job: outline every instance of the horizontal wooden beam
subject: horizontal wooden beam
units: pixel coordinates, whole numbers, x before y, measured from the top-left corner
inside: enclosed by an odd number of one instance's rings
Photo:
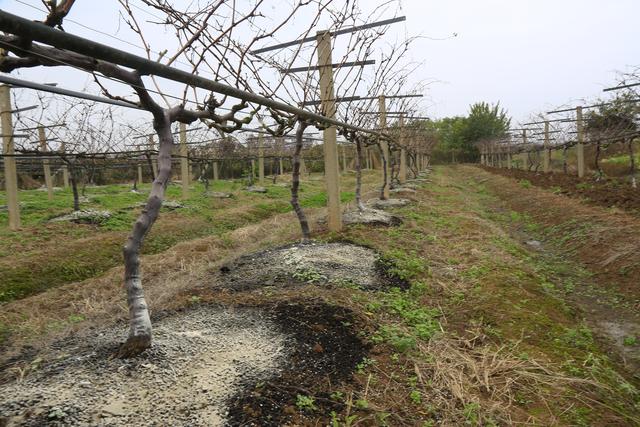
[[[377,27],[389,25],[394,23],[401,22],[406,20],[406,16],[398,17],[372,23],[356,26],[335,31],[329,31],[330,36],[342,35]],[[317,41],[317,36],[311,36],[305,38],[257,49],[250,52],[254,55],[270,51],[276,50],[309,42]],[[319,32],[323,34],[323,31]]]
[[[340,68],[360,66],[371,65],[375,65],[375,60],[364,60],[362,61],[355,61],[331,64],[331,68]],[[312,66],[293,68],[280,70],[280,72],[284,74],[288,73],[305,72],[320,70],[323,66],[317,66]]]

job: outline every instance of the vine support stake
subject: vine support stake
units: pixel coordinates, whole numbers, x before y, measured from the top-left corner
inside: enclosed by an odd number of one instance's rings
[[[522,130],[522,135],[524,150],[525,150],[522,155],[523,159],[523,169],[528,172],[529,166],[528,162],[529,158],[528,153],[526,150],[527,138],[527,134],[525,129]]]
[[[69,173],[68,168],[66,164],[65,164],[61,166],[62,171],[63,187],[64,189],[68,189],[70,185],[69,178]],[[66,146],[65,142],[61,142],[60,145],[59,151],[64,154],[66,151]]]
[[[387,139],[381,139],[380,143],[383,159],[382,163],[384,181],[383,198],[388,200],[389,196],[389,147]],[[386,100],[384,95],[380,95],[378,99],[379,103],[379,127],[381,131],[386,130],[387,123],[386,116]]]
[[[549,173],[550,169],[550,152],[549,129],[549,122],[547,119],[544,123],[544,134],[543,157],[543,173]]]
[[[8,156],[4,158],[5,187],[7,195],[7,200],[9,219],[9,228],[14,231],[20,228],[21,223],[18,196],[18,187],[16,161],[15,157],[11,157],[15,152],[13,133],[12,113],[10,88],[7,84],[0,86],[0,119],[2,127],[3,153]]]
[[[585,173],[584,150],[583,118],[582,106],[578,106],[576,109],[577,143],[576,149],[577,159],[578,177],[583,178]]]
[[[399,129],[400,135],[399,139],[400,151],[400,156],[399,177],[400,184],[405,184],[407,177],[407,156],[405,144],[404,125],[404,114],[400,114],[399,119]]]
[[[155,178],[158,174],[157,162],[157,158],[154,160],[152,160],[152,167],[153,175]],[[149,150],[154,151],[155,149],[155,145],[153,135],[149,135]]]
[[[189,183],[189,172],[188,155],[188,151],[186,137],[186,124],[180,122],[180,145],[181,167],[182,194],[183,199],[186,199],[188,197]]]
[[[258,137],[258,167],[259,183],[262,187],[264,184],[264,153],[263,138],[263,134],[259,132]]]
[[[334,125],[323,129],[324,149],[325,179],[327,193],[328,227],[330,231],[342,231],[342,222],[340,204],[339,171],[336,128]],[[323,115],[329,118],[335,118],[336,109],[335,100],[331,51],[332,50],[330,31],[317,32],[317,50],[319,71],[320,93]]]
[[[48,158],[44,156],[43,163],[43,170],[44,174],[45,184],[47,188],[48,200],[53,200],[53,186],[51,174],[50,162]],[[38,126],[38,132],[40,144],[40,150],[44,153],[48,151],[46,139],[45,131],[43,126]]]

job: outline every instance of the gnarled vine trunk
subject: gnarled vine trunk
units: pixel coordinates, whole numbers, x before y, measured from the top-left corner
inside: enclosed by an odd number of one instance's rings
[[[378,147],[380,151],[380,156],[382,165],[383,175],[383,182],[380,191],[380,200],[386,200],[386,198],[384,194],[387,183],[387,164],[382,147],[378,143]]]
[[[304,122],[299,122],[296,132],[296,143],[293,155],[293,166],[291,192],[291,204],[296,214],[300,224],[303,237],[305,241],[310,238],[310,234],[308,222],[306,216],[299,203],[298,191],[300,182],[300,156],[303,145],[303,133],[307,126]]]
[[[119,351],[119,357],[127,357],[136,355],[150,347],[152,340],[152,330],[148,307],[143,293],[139,253],[144,238],[158,217],[171,172],[171,150],[173,143],[173,138],[171,132],[169,113],[165,111],[161,118],[160,114],[155,115],[154,127],[159,137],[158,166],[158,174],[152,184],[151,190],[145,206],[136,221],[124,247],[123,251],[125,266],[125,286],[129,311],[130,327],[128,339],[121,347]]]
[[[72,190],[73,198],[73,210],[76,211],[80,210],[79,201],[78,184],[77,179],[78,179],[76,167],[71,163],[69,163],[69,178]]]
[[[595,165],[598,175],[596,180],[598,181],[602,178],[604,174],[602,170],[600,165],[601,145],[599,141],[596,143],[595,164]]]

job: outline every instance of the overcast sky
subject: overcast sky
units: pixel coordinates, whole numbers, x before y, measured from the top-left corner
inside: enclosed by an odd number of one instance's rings
[[[500,101],[516,119],[524,118],[532,111],[543,111],[556,106],[602,95],[601,89],[615,83],[616,71],[624,70],[629,66],[640,66],[640,0],[455,0],[429,1],[409,0],[403,2],[408,31],[436,37],[456,32],[459,37],[446,41],[419,41],[412,53],[416,59],[426,61],[421,73],[426,77],[432,77],[443,82],[431,86],[430,93],[435,104],[430,112],[438,117],[465,113],[469,104],[478,101]]]
[[[426,114],[436,117],[466,114],[469,104],[477,101],[500,102],[516,120],[526,118],[529,114],[565,104],[574,105],[582,98],[591,99],[601,95],[602,88],[615,84],[616,73],[640,64],[640,0],[419,0],[403,0],[398,14],[407,15],[407,22],[395,25],[388,38],[419,35],[427,37],[414,43],[410,60],[423,63],[414,75],[415,81],[432,81],[423,104]],[[116,1],[78,0],[69,17],[93,28],[126,38],[126,32],[117,24]],[[62,76],[60,71],[31,70],[22,73],[23,77],[42,82],[54,80],[79,90],[90,80],[86,76],[70,77],[73,73]],[[42,19],[42,14],[14,0],[0,0],[0,7],[29,18]],[[67,31],[102,41],[100,36],[69,23]],[[41,8],[40,0],[25,0],[24,2]],[[286,38],[286,32],[279,37]]]

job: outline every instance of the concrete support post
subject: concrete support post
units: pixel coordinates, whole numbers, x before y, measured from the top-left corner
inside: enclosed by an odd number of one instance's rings
[[[180,145],[181,167],[182,196],[184,198],[188,198],[189,186],[189,172],[188,155],[188,151],[186,137],[186,126],[184,123],[180,123]]]
[[[343,173],[346,173],[347,171],[346,149],[346,148],[345,144],[341,146],[342,162],[342,169]]]
[[[0,86],[0,118],[2,129],[3,149],[3,153],[10,156],[3,158],[5,179],[5,188],[7,196],[7,201],[9,221],[9,228],[14,231],[20,228],[21,222],[18,195],[18,186],[16,160],[11,155],[15,154],[15,150],[13,134],[12,112],[10,88],[7,84]]]
[[[325,180],[327,196],[327,205],[328,215],[327,224],[330,231],[342,231],[342,222],[340,204],[339,171],[336,136],[336,130],[335,125],[327,128],[323,131],[324,147],[324,158]],[[330,118],[335,118],[336,109],[333,77],[331,36],[329,31],[325,31],[317,33],[317,49],[319,72],[320,94],[323,115]]]
[[[215,161],[213,163],[213,179],[214,181],[218,181],[219,179],[219,174],[218,163],[219,162]]]
[[[543,156],[543,173],[550,173],[550,149],[549,126],[549,121],[544,121],[544,133]]]
[[[45,183],[47,189],[48,195],[48,200],[53,200],[53,184],[51,175],[50,162],[48,158],[43,158],[43,168]],[[45,131],[42,126],[38,126],[38,130],[40,145],[40,151],[45,154],[48,150],[46,139]]]
[[[137,166],[138,183],[141,184],[142,184],[143,180],[143,175],[142,166],[139,162]]]
[[[390,194],[390,172],[389,165],[390,161],[388,141],[383,138],[380,142],[383,160],[382,164],[383,170],[384,187],[383,194],[383,199],[388,199]],[[387,126],[386,113],[386,100],[384,95],[380,95],[378,98],[379,104],[379,127],[381,132],[385,131]]]
[[[512,156],[512,147],[510,139],[507,144],[507,167],[509,170],[512,169],[512,165],[513,161]]]
[[[578,106],[576,109],[577,143],[576,149],[577,159],[578,177],[583,179],[585,172],[584,149],[584,138],[583,119],[583,115],[582,106]]]

